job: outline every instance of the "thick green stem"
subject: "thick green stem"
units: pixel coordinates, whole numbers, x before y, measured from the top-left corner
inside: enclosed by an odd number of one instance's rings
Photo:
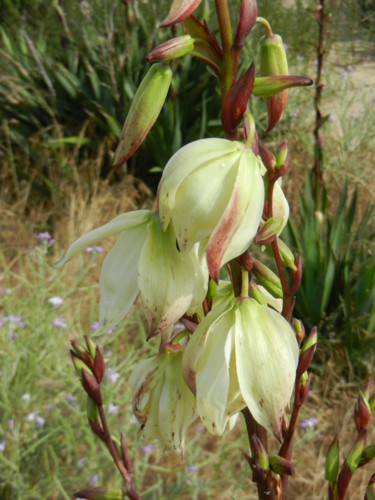
[[[224,98],[232,84],[234,76],[234,64],[233,47],[232,49],[233,41],[232,29],[227,0],[215,0],[216,9],[219,25],[221,35],[223,55],[220,84],[221,84],[221,88],[222,98]]]

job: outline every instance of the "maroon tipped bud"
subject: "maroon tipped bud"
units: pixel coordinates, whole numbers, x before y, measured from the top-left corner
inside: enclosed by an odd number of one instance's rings
[[[201,2],[201,0],[174,0],[167,16],[160,26],[163,27],[168,27],[183,21],[191,15]]]
[[[299,397],[298,401],[300,405],[304,404],[307,398],[309,392],[309,388],[311,381],[312,377],[312,373],[309,373],[306,378],[303,381],[301,376],[301,383],[299,391]]]
[[[252,448],[254,452],[254,461],[257,466],[264,470],[268,470],[269,468],[269,459],[268,454],[264,446],[256,434],[253,434],[251,437]]]
[[[317,341],[317,328],[315,327],[314,326],[311,330],[309,335],[305,341],[302,348],[301,352],[307,351],[310,347],[315,345],[316,347]]]
[[[371,417],[371,409],[367,399],[362,391],[360,391],[354,410],[354,420],[358,433],[366,429]]]
[[[96,352],[94,363],[94,374],[96,378],[99,383],[102,381],[105,371],[105,363],[103,355],[99,347],[97,347]]]
[[[96,344],[86,335],[84,338],[87,346],[87,350],[93,361],[95,358],[96,348],[97,348]]]
[[[130,457],[129,452],[124,439],[123,435],[122,433],[120,438],[121,446],[121,450],[122,460],[125,467],[125,468],[130,475],[131,473],[131,461]]]
[[[237,139],[237,128],[240,123],[247,108],[249,99],[253,88],[255,73],[255,67],[253,62],[246,72],[242,75],[238,81],[233,84],[225,97],[223,104],[221,118],[223,129],[229,139]]]
[[[83,370],[82,373],[82,384],[84,389],[87,394],[98,406],[102,406],[102,399],[101,395],[100,386],[98,382],[94,376],[89,374],[87,371]]]
[[[258,8],[256,0],[242,0],[240,11],[239,20],[235,36],[234,43],[234,47],[238,49],[242,48],[245,42],[247,36],[250,32],[255,24],[258,13]]]
[[[345,461],[338,476],[337,487],[337,491],[339,495],[339,498],[344,498],[352,476],[352,473],[347,463]]]
[[[97,421],[88,418],[89,424],[92,431],[97,437],[103,441],[107,440],[106,439],[106,436],[104,432]]]
[[[275,218],[271,217],[261,226],[259,230],[254,239],[254,242],[259,245],[266,245],[272,243],[276,238],[279,233],[280,233],[284,223],[283,219]]]
[[[269,172],[273,173],[275,169],[276,163],[274,155],[273,155],[269,149],[267,149],[259,140],[259,153],[261,157],[263,163]]]
[[[271,456],[269,459],[269,465],[271,470],[277,474],[281,475],[285,475],[294,476],[295,474],[295,469],[292,463],[287,459],[283,457],[277,455],[275,456]]]
[[[278,169],[282,167],[285,163],[289,162],[289,152],[288,147],[285,141],[283,141],[279,146],[275,157],[276,163],[276,168]]]
[[[305,337],[305,329],[303,324],[302,321],[299,320],[295,318],[293,318],[292,323],[292,325],[295,331],[299,347],[300,346]]]
[[[297,292],[300,286],[302,278],[302,261],[301,256],[298,256],[295,262],[297,269],[296,271],[292,271],[291,276],[290,294],[294,296]]]
[[[296,378],[300,378],[304,372],[308,369],[314,356],[316,348],[316,345],[313,345],[305,351],[300,354]]]
[[[161,44],[156,47],[146,56],[145,60],[148,62],[152,62],[167,61],[181,57],[193,51],[194,45],[194,41],[190,35],[185,35],[167,41]]]

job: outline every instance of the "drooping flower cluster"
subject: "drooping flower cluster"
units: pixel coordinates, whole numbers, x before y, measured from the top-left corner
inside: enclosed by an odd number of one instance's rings
[[[110,235],[119,234],[116,243],[104,260],[100,280],[100,324],[97,334],[112,329],[127,315],[138,295],[150,325],[149,338],[161,333],[162,347],[158,356],[143,361],[136,369],[131,380],[134,397],[134,412],[141,425],[146,441],[155,438],[176,449],[182,449],[186,427],[199,415],[208,430],[215,434],[221,434],[235,422],[238,412],[247,406],[257,421],[279,435],[282,414],[291,396],[298,359],[298,346],[291,326],[270,304],[277,308],[278,294],[272,295],[258,283],[258,291],[263,297],[260,303],[248,296],[235,298],[231,282],[219,281],[222,267],[248,250],[261,224],[265,200],[264,165],[247,144],[223,139],[204,139],[189,144],[178,151],[166,164],[158,190],[158,212],[143,210],[123,214],[101,227],[92,231],[75,242],[57,266],[61,266],[79,252]],[[278,182],[273,195],[275,217],[280,219],[280,231],[287,221],[289,208]],[[194,314],[199,323],[193,333],[187,330],[177,337],[170,333],[174,324],[183,317],[191,318]],[[211,294],[211,312],[203,312],[202,303]],[[209,289],[209,279],[218,284],[213,295]],[[174,345],[178,352],[169,352],[167,345]],[[255,272],[262,268],[255,265]]]

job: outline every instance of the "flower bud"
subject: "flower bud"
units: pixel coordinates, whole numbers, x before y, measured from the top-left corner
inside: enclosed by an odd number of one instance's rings
[[[192,55],[202,60],[212,68],[218,76],[220,75],[222,59],[222,49],[217,39],[210,31],[206,23],[202,24],[192,15],[184,20],[183,26],[184,32],[190,35],[194,41],[194,49]]]
[[[269,98],[277,95],[284,92],[288,89],[293,87],[308,86],[312,85],[313,81],[309,78],[298,76],[268,76],[255,78],[252,94],[259,97]]]
[[[288,75],[288,64],[285,49],[281,37],[277,34],[263,36],[260,42],[260,72],[262,77]],[[286,103],[288,93],[287,89],[273,96],[265,98],[268,112],[268,125],[267,132],[273,129],[280,119]]]
[[[242,75],[238,81],[234,82],[225,97],[223,103],[221,118],[223,130],[229,139],[236,140],[238,135],[237,127],[240,123],[247,108],[249,99],[252,91],[255,75],[255,66],[253,62],[248,70]]]
[[[167,16],[160,26],[163,27],[168,27],[183,21],[191,15],[201,2],[201,0],[174,0]]]
[[[278,238],[277,241],[278,247],[280,254],[283,266],[292,269],[293,271],[297,271],[297,267],[295,265],[295,258],[292,251],[290,249],[285,242]]]
[[[359,434],[359,435],[355,444],[354,444],[346,458],[346,462],[350,469],[351,473],[355,472],[360,462],[362,454],[366,446],[366,441],[367,433],[366,429]]]
[[[123,165],[134,153],[142,143],[159,115],[165,101],[172,79],[172,72],[170,68],[163,64],[153,64],[138,88],[131,104],[122,132],[119,144],[115,152],[113,163],[116,167]]]
[[[252,272],[256,278],[257,282],[261,285],[270,293],[277,298],[283,298],[283,293],[280,280],[278,276],[274,272],[261,262],[254,258],[253,259],[253,263]]]
[[[255,434],[251,436],[251,440],[252,446],[254,450],[254,463],[259,467],[264,470],[268,470],[270,466],[270,462],[268,454],[264,446],[256,434]]]
[[[293,318],[292,323],[292,325],[296,333],[297,339],[299,346],[300,346],[305,337],[305,329],[303,324],[302,321],[295,318]]]
[[[146,56],[145,60],[148,62],[165,62],[170,60],[179,58],[193,51],[194,45],[194,41],[190,35],[185,35],[167,41],[161,44],[155,48]]]
[[[254,240],[258,245],[264,245],[272,243],[276,237],[281,231],[283,227],[283,221],[284,220],[272,217],[262,224],[255,237]]]
[[[102,399],[101,395],[100,386],[98,382],[94,376],[89,374],[86,370],[82,370],[82,385],[84,389],[87,394],[97,405],[102,406]]]
[[[358,433],[366,429],[371,417],[371,409],[367,399],[362,391],[360,391],[354,410],[354,420]]]
[[[284,165],[288,158],[289,154],[288,147],[285,141],[284,140],[278,148],[277,151],[275,158],[276,164],[276,168],[279,169]]]
[[[258,229],[263,209],[264,199],[264,186],[258,159],[251,150],[242,143],[220,139],[202,139],[194,142],[180,149],[169,161],[164,170],[158,193],[159,214],[164,232],[172,221],[175,230],[179,247],[182,252],[189,251],[198,241],[206,249],[208,269],[212,278],[218,283],[221,266],[242,254],[249,246]]]
[[[329,447],[327,452],[325,466],[325,478],[332,486],[336,481],[339,468],[339,442],[337,436],[332,442]]]
[[[293,465],[290,461],[283,457],[277,455],[275,456],[271,456],[269,460],[270,468],[272,471],[279,475],[285,475],[294,476],[295,474],[295,469]]]
[[[237,27],[233,46],[237,49],[242,48],[245,43],[246,38],[252,29],[256,21],[257,16],[258,12],[258,8],[256,0],[242,0],[240,8],[239,22]]]

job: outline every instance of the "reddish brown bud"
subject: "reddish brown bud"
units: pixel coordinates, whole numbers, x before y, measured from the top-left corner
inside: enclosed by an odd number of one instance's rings
[[[170,9],[168,15],[162,23],[160,27],[168,27],[183,21],[191,15],[201,2],[201,0],[174,0]]]
[[[259,153],[261,157],[263,163],[269,172],[272,173],[276,170],[275,169],[276,164],[274,155],[273,155],[269,149],[267,149],[259,140]]]
[[[293,318],[292,325],[295,331],[297,340],[298,341],[298,345],[301,346],[301,344],[305,337],[305,329],[303,324],[302,321],[299,320],[295,318]]]
[[[84,389],[87,394],[98,406],[102,406],[102,399],[101,395],[100,386],[98,382],[94,376],[90,375],[87,371],[83,370],[82,373],[82,384]]]
[[[258,13],[258,8],[256,0],[242,0],[240,11],[239,20],[235,36],[234,43],[234,47],[238,49],[242,48],[245,42],[247,36],[250,32],[255,24]]]
[[[354,420],[358,433],[366,429],[371,417],[371,409],[367,399],[362,391],[360,391],[354,410]]]
[[[99,347],[97,347],[96,352],[94,363],[94,374],[96,378],[99,383],[102,381],[105,371],[105,363],[103,355]]]
[[[237,139],[237,128],[241,121],[246,110],[253,86],[255,75],[255,67],[252,63],[248,70],[242,75],[238,81],[233,84],[225,97],[223,104],[221,118],[223,128],[228,138],[233,140]]]
[[[210,31],[206,23],[207,22],[201,23],[193,16],[189,16],[183,23],[184,32],[190,35],[194,41],[193,55],[209,65],[219,77],[221,68],[222,54],[222,50],[218,41],[214,35]]]
[[[92,431],[97,437],[103,441],[107,440],[104,432],[100,426],[98,421],[93,420],[89,418],[88,417],[89,424]]]
[[[269,460],[270,469],[277,474],[281,475],[285,475],[294,476],[295,474],[295,469],[292,463],[287,459],[283,457],[277,455],[275,456],[271,456]]]
[[[296,271],[292,271],[291,276],[290,294],[294,296],[297,292],[300,286],[302,278],[302,261],[301,256],[298,256],[295,262],[297,269]]]
[[[254,453],[254,463],[259,467],[264,470],[268,470],[269,468],[269,459],[268,454],[264,446],[256,434],[253,434],[251,437],[252,448]]]
[[[305,351],[301,353],[298,365],[297,372],[297,378],[300,378],[303,373],[308,369],[314,356],[316,348],[316,345],[314,345]]]

